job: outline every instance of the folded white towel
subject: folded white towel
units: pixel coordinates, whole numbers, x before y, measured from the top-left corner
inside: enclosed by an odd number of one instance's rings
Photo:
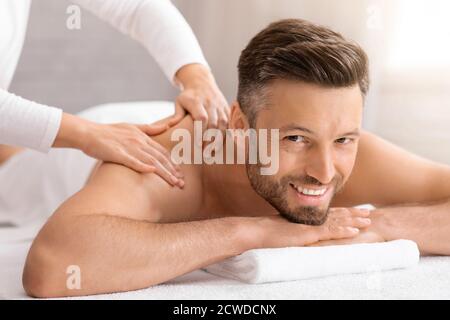
[[[261,249],[255,249],[247,251],[239,255],[208,266],[203,270],[216,275],[251,283],[261,283],[296,280],[314,278],[340,274],[372,272],[411,267],[418,263],[420,254],[415,242],[408,240],[397,240],[381,243],[359,244],[316,247],[296,247]]]

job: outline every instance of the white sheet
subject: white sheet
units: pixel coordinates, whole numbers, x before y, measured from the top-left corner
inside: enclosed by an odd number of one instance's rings
[[[187,274],[160,285],[141,290],[122,293],[72,298],[73,299],[149,299],[153,300],[190,299],[211,299],[215,300],[240,299],[403,299],[450,299],[450,257],[422,257],[418,266],[410,269],[379,272],[375,270],[366,274],[341,275],[315,279],[252,285],[218,277],[199,270]],[[23,266],[30,242],[0,245],[0,299],[29,299],[22,288],[21,277]]]

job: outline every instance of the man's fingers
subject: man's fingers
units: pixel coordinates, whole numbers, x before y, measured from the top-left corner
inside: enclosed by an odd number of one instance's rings
[[[370,226],[371,222],[372,221],[368,218],[358,217],[337,217],[333,218],[329,218],[332,220],[328,222],[328,225],[345,226],[343,227],[350,226],[348,227],[364,228]]]
[[[332,245],[342,245],[349,244],[353,243],[351,238],[345,238],[345,239],[323,241],[320,241],[306,246],[311,247],[329,246]]]
[[[348,226],[325,225],[324,225],[322,228],[322,232],[320,234],[320,241],[325,240],[331,240],[338,239],[351,238],[356,236],[359,234],[359,230],[360,229]]]
[[[369,217],[370,215],[370,211],[365,209],[349,208],[331,208],[329,213],[329,217]]]
[[[353,219],[353,227],[360,228],[366,228],[370,226],[371,224],[371,220],[367,218],[355,217]]]
[[[359,229],[351,227],[345,227],[332,225],[332,226],[323,225],[314,227],[310,226],[302,226],[303,230],[299,234],[303,243],[307,244],[311,244],[316,243],[322,241],[344,239],[353,238],[359,234]],[[298,246],[298,243],[294,245]]]
[[[325,224],[329,229],[340,227],[365,228],[370,227],[371,221],[368,214],[357,209],[352,211],[350,208],[333,208],[333,211],[330,211],[330,213]]]
[[[369,217],[370,215],[370,210],[366,209],[362,209],[350,207],[348,208],[344,208],[349,211],[352,216],[357,217]]]
[[[350,208],[353,215],[353,216],[368,217],[370,216],[370,213],[371,211],[367,209],[364,209]]]

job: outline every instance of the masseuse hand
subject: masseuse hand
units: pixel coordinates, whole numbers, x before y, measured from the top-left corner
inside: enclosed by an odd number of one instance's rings
[[[189,64],[179,69],[175,76],[182,89],[181,93],[176,100],[176,109],[175,114],[169,123],[170,127],[181,121],[187,112],[191,115],[194,120],[202,121],[204,130],[207,128],[218,128],[224,131],[227,127],[229,116],[229,107],[227,102],[217,85],[213,76],[208,68],[200,64]]]
[[[79,149],[89,156],[100,160],[122,164],[136,171],[144,173],[149,173],[153,172],[157,174],[172,185],[182,187],[184,184],[180,170],[178,166],[171,162],[169,152],[163,147],[155,141],[150,138],[151,135],[157,135],[168,129],[168,123],[163,123],[156,125],[137,125],[121,123],[119,124],[99,124],[68,114],[63,114],[61,126],[53,147],[66,147]]]

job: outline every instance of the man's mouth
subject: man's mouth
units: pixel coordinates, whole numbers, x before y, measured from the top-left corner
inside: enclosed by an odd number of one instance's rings
[[[322,204],[324,199],[325,199],[329,192],[333,188],[327,187],[313,188],[309,188],[296,185],[292,183],[289,183],[290,187],[295,193],[298,201],[303,205],[314,206]]]

